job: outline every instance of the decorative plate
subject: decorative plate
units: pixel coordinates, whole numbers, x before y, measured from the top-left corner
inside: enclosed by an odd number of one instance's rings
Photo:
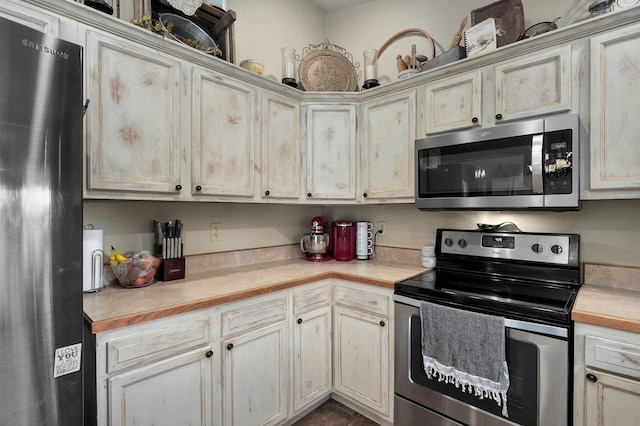
[[[325,92],[329,91],[344,92],[353,92],[358,90],[358,77],[354,66],[350,60],[344,55],[344,50],[337,46],[331,44],[326,40],[321,44],[304,49],[312,51],[302,59],[299,69],[299,74],[301,87],[306,91],[316,91]]]
[[[620,8],[625,8],[633,6],[639,3],[639,0],[617,0],[617,6]]]

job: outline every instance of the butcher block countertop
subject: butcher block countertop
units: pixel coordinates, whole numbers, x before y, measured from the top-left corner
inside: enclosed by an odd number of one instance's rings
[[[632,289],[617,288],[595,285],[583,284],[578,294],[572,313],[572,318],[574,321],[596,325],[633,332],[640,333],[640,291]]]
[[[84,317],[94,334],[130,325],[210,307],[329,278],[339,278],[366,284],[388,288],[393,288],[393,283],[415,276],[427,270],[418,265],[377,261],[326,262],[314,263],[303,260],[293,259],[218,270],[214,272],[187,274],[186,279],[164,282],[158,282],[146,287],[127,289],[118,285],[111,285],[99,292],[85,294],[83,299],[84,307]]]

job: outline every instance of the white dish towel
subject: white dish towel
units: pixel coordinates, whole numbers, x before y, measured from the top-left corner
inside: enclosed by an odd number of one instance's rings
[[[472,393],[480,399],[490,398],[496,401],[498,406],[502,406],[502,415],[508,418],[507,405],[507,393],[509,386],[509,375],[506,359],[504,318],[452,308],[422,301],[420,308],[422,335],[422,352],[425,371],[428,377],[451,383],[465,392]]]

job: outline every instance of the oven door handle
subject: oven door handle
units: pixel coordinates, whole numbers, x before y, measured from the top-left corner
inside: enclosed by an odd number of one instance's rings
[[[568,329],[562,327],[535,323],[524,321],[505,318],[505,326],[506,328],[539,333],[564,338],[568,338]],[[420,301],[409,297],[394,294],[394,301],[418,308],[420,308]]]

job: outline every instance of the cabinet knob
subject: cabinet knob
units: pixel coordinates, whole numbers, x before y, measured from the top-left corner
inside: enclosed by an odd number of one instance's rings
[[[233,348],[233,344],[231,343],[229,343],[226,348],[228,349],[226,350],[231,350]]]
[[[212,357],[213,356],[213,352],[214,351],[210,350],[206,352],[205,356],[208,358]]]
[[[496,119],[497,120],[501,120],[503,118],[502,114],[498,113],[498,115],[497,113],[495,117]]]
[[[310,193],[307,193],[307,197],[312,197],[312,193],[308,192]]]
[[[380,321],[380,326],[384,327],[385,326],[385,322],[384,321]]]
[[[473,124],[477,124],[479,120],[477,117],[473,117],[471,121],[472,121]]]
[[[590,382],[594,383],[598,381],[598,377],[593,374],[589,373],[586,375],[586,379]]]
[[[300,318],[298,320],[297,318],[297,323],[300,324],[304,321]]]
[[[363,193],[363,197],[366,198],[368,197],[368,195],[365,191],[365,193]]]
[[[201,185],[197,185],[195,188],[196,191],[200,191],[202,190],[202,186]]]
[[[182,185],[178,184],[175,186],[175,190],[177,191],[181,191],[182,189]]]
[[[269,196],[270,195],[270,191],[268,190],[266,190],[265,193],[266,196]]]

